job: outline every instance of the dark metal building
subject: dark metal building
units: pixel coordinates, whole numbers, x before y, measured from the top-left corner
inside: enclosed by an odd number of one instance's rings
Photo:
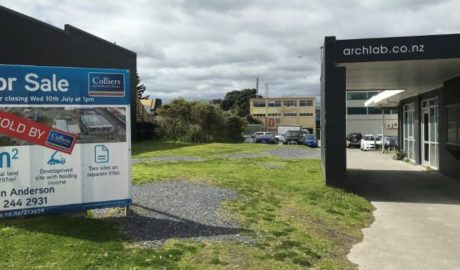
[[[345,111],[345,90],[377,90],[398,93],[374,102],[379,106],[399,106],[398,133],[399,145],[412,163],[425,165],[448,175],[460,178],[460,34],[444,35],[342,40],[326,36],[322,54],[321,99],[321,129],[323,169],[327,184],[334,186],[346,186]]]
[[[131,101],[132,137],[136,140],[136,103],[137,99],[136,84],[136,64],[137,58],[136,53],[83,31],[70,25],[65,25],[64,29],[60,29],[32,18],[0,6],[0,64],[79,67],[127,69],[130,70],[131,84]]]

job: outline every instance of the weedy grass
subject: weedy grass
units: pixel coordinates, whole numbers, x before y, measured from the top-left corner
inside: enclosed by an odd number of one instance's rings
[[[248,143],[223,143],[201,144],[194,144],[178,142],[164,141],[153,143],[148,141],[137,143],[132,145],[132,154],[133,158],[140,158],[164,156],[190,156],[206,158],[229,154],[246,153],[259,153],[271,149],[284,147],[281,145],[272,145]],[[292,146],[295,147],[303,147],[301,146]]]
[[[133,145],[133,158],[180,155],[201,157],[204,161],[194,162],[146,162],[133,165],[133,184],[170,180],[196,181],[234,189],[240,193],[239,200],[225,202],[222,208],[223,215],[239,221],[241,225],[252,232],[247,237],[253,237],[253,243],[225,242],[210,241],[202,243],[193,242],[186,239],[171,239],[158,249],[142,249],[134,247],[119,231],[117,220],[104,220],[55,216],[3,220],[0,224],[0,269],[7,269],[162,269],[302,269],[306,267],[316,269],[356,269],[347,259],[346,255],[353,244],[359,242],[362,237],[360,230],[372,221],[372,205],[365,199],[342,190],[324,186],[320,160],[296,159],[282,159],[271,156],[255,158],[221,158],[221,154],[256,153],[280,147],[304,147],[300,146],[280,146],[248,144],[212,144],[198,145],[167,142],[155,143],[145,142]]]

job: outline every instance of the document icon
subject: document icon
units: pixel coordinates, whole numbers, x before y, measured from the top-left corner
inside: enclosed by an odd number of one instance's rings
[[[109,149],[104,145],[95,145],[95,163],[105,163],[109,162]]]

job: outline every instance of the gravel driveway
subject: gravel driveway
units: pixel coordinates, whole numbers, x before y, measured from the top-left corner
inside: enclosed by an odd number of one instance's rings
[[[219,211],[222,201],[236,200],[238,196],[236,192],[232,190],[203,184],[193,183],[186,181],[163,181],[159,182],[133,186],[132,193],[133,203],[128,212],[126,217],[121,219],[122,229],[136,245],[149,248],[157,247],[167,240],[175,238],[185,238],[200,241],[208,240],[252,242],[251,231],[245,230],[237,222],[223,218]],[[266,151],[254,153],[240,153],[216,155],[216,158],[258,158],[272,155],[285,159],[301,159],[305,158],[312,159],[320,158],[320,151],[316,149],[287,146]],[[197,162],[207,160],[201,157],[189,156],[160,156],[162,157],[133,158],[132,163],[155,162]],[[114,216],[118,215],[113,210],[95,210],[95,217]],[[282,164],[270,164],[270,169],[277,169],[282,168]]]
[[[240,227],[237,222],[226,219],[219,214],[220,204],[224,201],[235,200],[239,197],[233,190],[212,186],[182,181],[163,181],[160,182],[133,186],[132,193],[133,203],[121,228],[138,246],[150,248],[157,247],[167,240],[174,238],[186,238],[198,241],[211,240],[250,242],[249,238],[240,234],[244,232],[250,232]]]

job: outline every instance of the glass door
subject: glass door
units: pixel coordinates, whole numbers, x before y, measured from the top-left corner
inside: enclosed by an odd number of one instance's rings
[[[412,103],[410,104],[404,105],[403,122],[403,147],[407,157],[410,161],[415,162],[415,131],[414,127],[415,115],[415,105],[416,104]]]
[[[422,100],[422,126],[421,124],[422,132],[422,138],[421,142],[422,154],[422,164],[430,167],[436,169],[438,168],[439,160],[438,132],[438,100],[437,98]]]

